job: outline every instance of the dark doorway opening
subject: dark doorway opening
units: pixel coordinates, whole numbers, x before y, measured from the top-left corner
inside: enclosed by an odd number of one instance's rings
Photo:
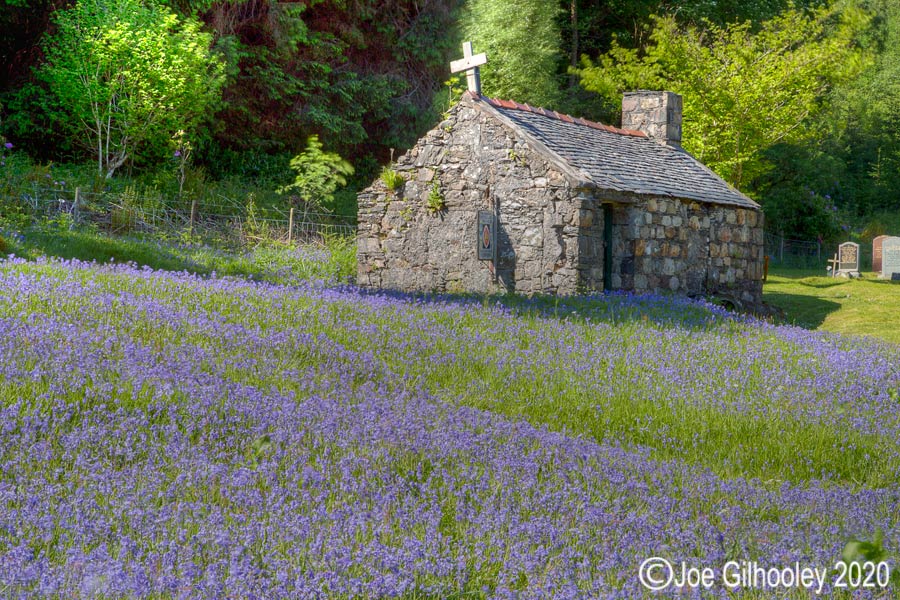
[[[604,291],[612,291],[613,235],[613,206],[607,203],[602,205],[604,226],[603,233],[603,287]]]

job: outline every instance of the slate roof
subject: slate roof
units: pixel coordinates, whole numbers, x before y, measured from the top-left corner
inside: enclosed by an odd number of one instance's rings
[[[675,197],[703,202],[759,209],[759,205],[726,182],[683,149],[665,145],[649,138],[643,132],[621,129],[514,102],[478,97],[473,99],[484,101],[519,129],[537,140],[577,170],[586,175],[589,182],[602,189],[646,195]]]

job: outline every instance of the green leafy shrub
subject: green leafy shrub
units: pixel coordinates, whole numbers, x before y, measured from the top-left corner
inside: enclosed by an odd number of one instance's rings
[[[323,145],[315,134],[307,139],[307,148],[291,160],[290,165],[296,174],[295,181],[291,184],[278,189],[279,193],[296,196],[310,208],[331,210],[335,192],[338,188],[347,184],[347,177],[354,173],[354,168],[349,162],[336,153],[323,151]]]
[[[389,166],[387,166],[382,170],[380,178],[390,192],[394,192],[399,191],[404,185],[406,181],[405,177]]]
[[[436,213],[445,210],[446,206],[445,200],[440,188],[439,182],[435,179],[430,190],[426,206],[432,213]]]

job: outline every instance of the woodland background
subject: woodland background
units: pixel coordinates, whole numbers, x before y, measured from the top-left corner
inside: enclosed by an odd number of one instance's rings
[[[862,239],[900,230],[900,4],[893,0],[681,0],[505,0],[309,0],[300,2],[183,0],[0,0],[0,167],[6,200],[41,177],[53,186],[154,190],[186,197],[211,189],[239,189],[249,203],[262,196],[270,203],[313,204],[319,210],[350,214],[355,211],[355,192],[438,121],[463,89],[462,78],[450,78],[448,66],[465,38],[489,56],[482,74],[484,93],[617,124],[621,92],[630,89],[669,89],[685,96],[685,147],[765,208],[770,232],[801,239],[838,240],[854,233]]]

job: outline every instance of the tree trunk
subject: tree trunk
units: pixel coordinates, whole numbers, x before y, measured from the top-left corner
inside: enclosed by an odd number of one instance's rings
[[[570,0],[570,19],[572,30],[572,42],[570,58],[570,65],[573,70],[578,67],[579,53],[579,35],[578,12],[578,7],[577,0]],[[577,86],[578,81],[578,77],[573,71],[569,77],[569,85],[573,88]]]

